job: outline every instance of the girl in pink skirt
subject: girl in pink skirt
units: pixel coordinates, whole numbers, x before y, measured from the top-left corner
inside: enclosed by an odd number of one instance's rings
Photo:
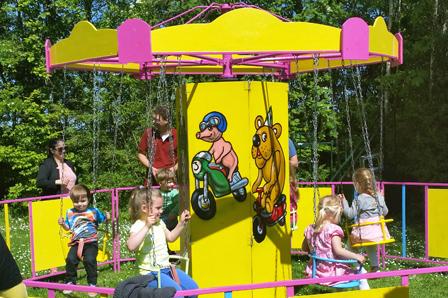
[[[313,253],[318,257],[330,259],[353,259],[362,264],[365,260],[364,256],[349,251],[342,247],[342,240],[344,236],[343,230],[338,224],[342,213],[341,198],[334,196],[326,196],[320,199],[318,207],[318,213],[316,219],[316,223],[308,226],[305,230],[304,234],[305,238],[302,244],[302,250]],[[355,273],[355,270],[343,263],[321,261],[317,263],[316,274],[317,277],[330,277],[351,274]],[[361,279],[359,287],[362,290],[370,289],[366,279]],[[312,275],[312,261],[306,266],[306,273],[310,278]],[[334,285],[337,283],[327,283],[324,285]],[[365,269],[361,269],[361,273],[366,273]]]
[[[358,194],[354,199],[350,207],[345,197],[342,197],[343,211],[344,215],[350,219],[354,219],[355,224],[361,224],[367,222],[378,222],[381,216],[387,215],[388,209],[385,203],[384,196],[375,191],[374,183],[374,177],[371,171],[366,168],[358,168],[353,175],[353,181],[355,189]],[[352,228],[350,239],[352,244],[372,242],[378,242],[384,240],[381,224],[371,224]],[[371,271],[378,271],[379,269],[378,263],[377,246],[375,245],[365,246],[371,265]],[[390,239],[390,236],[386,226],[385,228],[385,233],[386,239]]]

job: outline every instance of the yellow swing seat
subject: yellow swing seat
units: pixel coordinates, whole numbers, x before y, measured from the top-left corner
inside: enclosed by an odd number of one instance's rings
[[[350,227],[352,228],[366,226],[370,225],[379,224],[381,225],[381,228],[383,239],[379,241],[371,241],[363,240],[359,242],[350,244],[352,248],[357,248],[376,245],[387,244],[395,242],[395,238],[387,238],[386,232],[386,228],[385,224],[391,222],[393,222],[393,219],[386,219],[385,220],[383,216],[380,216],[380,220],[372,222],[365,222],[356,224],[352,224]]]
[[[110,255],[108,251],[107,250],[107,243],[110,238],[111,238],[109,232],[106,232],[103,237],[102,249],[98,251],[97,257],[97,261],[101,263],[102,262],[104,262],[110,259]]]

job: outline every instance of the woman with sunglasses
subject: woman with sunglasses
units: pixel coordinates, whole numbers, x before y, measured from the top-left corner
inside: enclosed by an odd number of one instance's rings
[[[76,183],[77,178],[73,164],[64,158],[66,150],[65,144],[62,139],[56,139],[49,142],[48,149],[48,156],[39,167],[39,171],[37,177],[37,186],[42,188],[42,195],[51,195],[64,193],[68,193]]]

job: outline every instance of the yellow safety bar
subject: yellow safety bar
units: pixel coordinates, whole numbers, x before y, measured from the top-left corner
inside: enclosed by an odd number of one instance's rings
[[[350,226],[351,228],[364,226],[376,224],[380,224],[381,226],[382,233],[383,237],[383,239],[379,241],[362,241],[358,243],[353,244],[350,246],[356,248],[363,247],[391,243],[395,242],[395,238],[391,238],[387,239],[386,235],[385,224],[389,222],[393,222],[393,219],[387,219],[387,220],[382,216],[380,216],[380,220],[379,221],[371,222],[366,222],[362,223],[354,224]]]

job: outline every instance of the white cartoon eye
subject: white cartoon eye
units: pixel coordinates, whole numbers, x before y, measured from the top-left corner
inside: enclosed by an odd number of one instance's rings
[[[266,142],[267,138],[267,134],[266,133],[262,133],[261,138],[263,142]]]
[[[197,160],[195,161],[193,161],[192,164],[192,170],[194,174],[198,174],[201,170],[201,163]]]

